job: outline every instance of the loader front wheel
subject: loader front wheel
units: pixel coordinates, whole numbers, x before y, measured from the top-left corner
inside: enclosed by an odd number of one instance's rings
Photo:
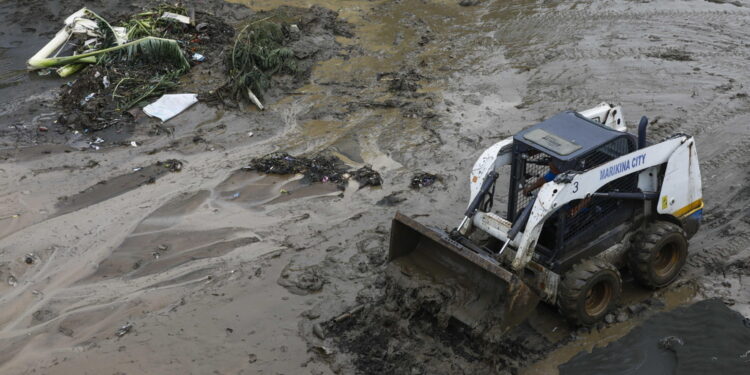
[[[615,266],[603,260],[592,258],[587,259],[576,265],[563,276],[558,295],[558,306],[562,315],[575,325],[591,325],[602,319],[614,306],[620,297],[622,285],[620,274]]]
[[[678,225],[664,221],[659,221],[651,224],[640,233],[629,252],[629,268],[638,282],[644,286],[653,289],[664,287],[675,280],[686,262],[688,245],[686,234]]]

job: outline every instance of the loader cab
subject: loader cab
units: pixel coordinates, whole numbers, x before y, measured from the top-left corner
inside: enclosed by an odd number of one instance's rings
[[[513,143],[513,157],[508,199],[507,218],[512,223],[531,200],[531,196],[523,192],[525,188],[552,170],[561,173],[569,171],[585,171],[636,150],[637,146],[636,136],[612,129],[588,119],[573,111],[561,113],[516,134]],[[595,197],[571,202],[563,206],[545,223],[536,248],[537,261],[558,272],[562,272],[577,260],[597,253],[620,241],[630,228],[631,219],[640,206],[634,201]],[[619,178],[602,187],[598,192],[637,192],[637,173]]]

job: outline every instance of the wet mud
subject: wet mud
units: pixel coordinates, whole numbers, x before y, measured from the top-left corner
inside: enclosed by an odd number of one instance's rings
[[[725,306],[720,300],[710,299],[666,313],[659,314],[647,320],[619,340],[604,347],[594,349],[591,353],[581,353],[560,367],[560,374],[652,374],[696,374],[717,373],[740,374],[747,370],[750,338],[750,320]]]
[[[261,13],[290,12],[302,31],[292,47],[309,73],[301,79],[282,77],[267,91],[268,110],[200,102],[165,124],[141,116],[124,129],[106,128],[93,135],[61,129],[57,99],[65,80],[25,73],[24,61],[49,40],[65,17],[85,4],[107,18],[136,11],[150,4],[142,1],[0,2],[0,18],[9,25],[0,37],[0,117],[0,349],[0,373],[122,373],[133,374],[212,373],[486,373],[553,374],[579,352],[589,352],[623,337],[658,312],[712,297],[746,317],[750,316],[750,223],[745,219],[750,197],[747,187],[750,138],[747,57],[749,5],[706,1],[638,2],[627,1],[545,2],[481,1],[463,6],[454,0],[417,1],[204,1],[200,7],[237,28]],[[629,130],[642,114],[650,117],[649,138],[655,142],[680,131],[696,136],[704,181],[704,225],[691,242],[689,260],[677,284],[656,293],[639,287],[627,276],[624,298],[607,322],[587,331],[568,326],[551,306],[540,305],[526,322],[504,337],[488,338],[461,327],[438,308],[449,295],[439,286],[416,291],[388,281],[386,258],[391,217],[399,210],[427,225],[448,229],[458,224],[468,199],[468,173],[482,149],[560,110],[589,108],[603,101],[622,104]],[[306,156],[332,152],[352,171],[368,164],[383,179],[380,187],[363,189],[353,178],[341,185],[303,181],[304,173],[275,175],[243,170],[252,160],[277,152]],[[219,67],[202,63],[184,77],[184,89],[217,87]],[[175,159],[183,163],[180,173],[155,168],[156,162]],[[495,207],[503,207],[506,193],[498,190]],[[709,310],[709,315],[726,316],[727,310]]]

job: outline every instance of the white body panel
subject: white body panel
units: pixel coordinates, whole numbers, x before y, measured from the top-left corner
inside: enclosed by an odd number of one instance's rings
[[[486,149],[474,164],[470,178],[470,197],[469,202],[472,202],[479,191],[485,179],[489,172],[495,170],[500,167],[511,163],[513,138],[512,136],[501,141]]]
[[[634,152],[613,160],[581,174],[575,174],[570,182],[566,183],[548,182],[541,187],[534,205],[524,233],[519,244],[518,250],[512,265],[515,270],[522,270],[532,257],[540,233],[545,220],[558,208],[571,201],[588,197],[606,184],[618,178],[650,168],[667,162],[677,149],[690,138],[686,136],[680,136]]]
[[[680,217],[695,209],[702,207],[702,190],[699,164],[694,139],[691,138],[675,150],[669,159],[666,169],[659,200],[657,203],[657,212],[661,214],[668,214]]]
[[[584,111],[578,112],[583,116],[613,129],[624,132],[626,131],[626,125],[622,115],[620,106],[614,106],[604,102],[595,107]]]
[[[701,187],[699,166],[693,138],[686,136],[681,136],[632,152],[581,174],[573,174],[569,182],[559,183],[554,181],[544,184],[539,191],[524,231],[508,244],[517,250],[511,266],[516,270],[522,270],[530,261],[545,220],[560,207],[571,201],[586,198],[611,181],[635,173],[639,174],[638,185],[643,192],[653,192],[657,190],[657,175],[661,165],[667,162],[667,169],[658,206],[658,213],[671,214],[685,213],[686,208],[694,208],[696,202],[701,200]],[[488,172],[511,163],[513,138],[510,137],[493,145],[482,153],[472,169],[470,184],[471,195],[470,202],[476,197]],[[468,225],[476,226],[501,241],[506,241],[512,223],[492,213],[477,212],[472,220],[463,222],[462,230],[468,229]],[[579,113],[588,118],[620,131],[625,131],[625,124],[623,120],[620,107],[603,103],[598,106]],[[666,206],[662,207],[662,202],[666,197]]]

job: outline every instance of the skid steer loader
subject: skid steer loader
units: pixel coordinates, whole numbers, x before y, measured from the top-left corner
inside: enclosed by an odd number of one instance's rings
[[[503,332],[521,322],[533,311],[540,300],[557,307],[563,315],[576,325],[591,325],[600,320],[616,303],[621,292],[621,269],[627,266],[638,282],[649,288],[660,288],[674,281],[686,261],[688,240],[699,228],[703,207],[700,173],[695,141],[690,135],[678,134],[655,144],[646,142],[647,117],[641,119],[637,136],[627,132],[620,107],[604,103],[583,112],[568,111],[556,115],[486,149],[475,163],[470,176],[470,202],[461,223],[450,232],[429,228],[399,212],[392,221],[389,256],[391,274],[414,281],[449,285],[455,292],[448,310],[452,317],[470,326]],[[493,212],[494,194],[499,180],[507,180],[507,202],[504,215]],[[490,328],[481,324],[488,311],[501,317]]]

